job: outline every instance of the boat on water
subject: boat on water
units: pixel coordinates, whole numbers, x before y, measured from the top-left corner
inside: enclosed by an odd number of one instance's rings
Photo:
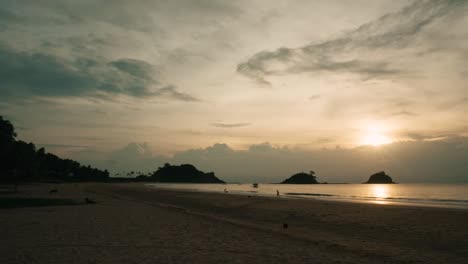
[[[254,183],[252,184],[253,188],[258,188],[258,183]]]

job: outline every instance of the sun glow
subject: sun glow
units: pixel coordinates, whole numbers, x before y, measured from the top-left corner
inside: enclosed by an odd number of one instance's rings
[[[381,185],[376,185],[372,186],[372,192],[374,197],[378,199],[387,198],[388,196],[388,191],[387,186]]]
[[[380,146],[381,145],[390,143],[393,141],[388,135],[389,131],[391,131],[390,124],[378,121],[372,120],[368,120],[366,121],[361,121],[358,125],[360,133],[360,138],[359,143],[362,145]]]
[[[370,145],[377,146],[390,143],[391,141],[386,135],[376,132],[370,132],[364,136],[362,140],[362,144],[365,145]]]

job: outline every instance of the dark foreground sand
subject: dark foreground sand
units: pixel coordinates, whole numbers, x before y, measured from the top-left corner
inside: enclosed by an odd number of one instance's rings
[[[468,210],[408,207],[330,202],[322,201],[240,196],[228,194],[201,193],[150,189],[139,184],[34,184],[20,187],[20,192],[15,194],[0,186],[0,199],[11,197],[41,197],[57,199],[69,199],[81,203],[77,205],[59,205],[39,207],[26,204],[0,209],[0,263],[227,263],[468,263]],[[82,204],[85,197],[96,200],[98,204]],[[58,188],[58,193],[49,195],[48,190]],[[284,223],[288,223],[288,229],[283,228]]]

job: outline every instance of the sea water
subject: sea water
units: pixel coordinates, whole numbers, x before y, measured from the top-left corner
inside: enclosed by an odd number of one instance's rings
[[[211,192],[224,193],[225,188],[229,195],[230,194],[269,196],[277,196],[277,189],[281,197],[288,198],[334,200],[350,202],[354,202],[375,203],[384,205],[393,205],[398,204],[402,205],[425,206],[455,208],[468,209],[468,184],[316,184],[310,185],[288,184],[259,184],[258,188],[254,188],[252,184],[203,184],[163,183],[147,184],[153,188],[175,189],[205,192]]]

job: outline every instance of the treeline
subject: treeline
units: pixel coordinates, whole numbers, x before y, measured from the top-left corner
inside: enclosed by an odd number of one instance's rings
[[[0,181],[25,181],[48,180],[79,181],[107,181],[110,173],[106,170],[103,171],[89,166],[83,166],[78,162],[68,159],[62,159],[55,155],[50,153],[46,153],[45,149],[41,148],[36,150],[36,146],[32,143],[27,143],[20,140],[16,140],[16,136],[15,130],[10,121],[4,119],[0,115]]]

